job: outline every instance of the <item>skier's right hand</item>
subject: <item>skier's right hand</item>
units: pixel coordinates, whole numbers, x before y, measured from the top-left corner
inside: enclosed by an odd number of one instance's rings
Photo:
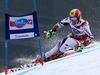
[[[53,37],[52,36],[55,32],[51,29],[52,30],[44,31],[44,33],[45,33],[47,38]]]

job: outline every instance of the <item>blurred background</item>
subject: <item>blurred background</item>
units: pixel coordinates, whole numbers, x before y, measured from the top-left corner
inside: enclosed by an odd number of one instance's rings
[[[69,26],[63,28],[58,31],[57,32],[54,36],[49,39],[46,38],[44,33],[43,32],[44,30],[48,30],[52,28],[53,25],[65,18],[68,17],[70,10],[74,9],[72,8],[77,8],[81,10],[82,12],[82,18],[89,21],[91,30],[95,38],[95,41],[99,41],[100,39],[100,20],[100,1],[98,0],[36,0],[37,9],[38,17],[39,28],[40,30],[41,40],[43,52],[45,52],[49,50],[58,42],[66,36],[71,30]],[[8,41],[8,67],[11,68],[16,67],[22,64],[27,64],[33,61],[37,54],[39,54],[39,49],[38,42],[37,38],[33,38],[29,39],[15,40]],[[22,15],[30,13],[34,11],[33,4],[32,0],[8,0],[8,13],[12,15]],[[5,4],[4,0],[1,0],[0,3],[0,72],[4,71],[4,51],[5,33]]]

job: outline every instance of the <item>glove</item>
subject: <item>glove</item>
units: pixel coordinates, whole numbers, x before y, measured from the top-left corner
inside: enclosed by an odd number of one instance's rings
[[[51,29],[52,30],[44,31],[44,33],[45,33],[47,38],[53,37],[52,36],[55,32]]]
[[[82,43],[81,45],[77,47],[78,48],[74,50],[76,51],[79,52],[83,52],[82,51],[85,47],[84,43],[83,45]]]

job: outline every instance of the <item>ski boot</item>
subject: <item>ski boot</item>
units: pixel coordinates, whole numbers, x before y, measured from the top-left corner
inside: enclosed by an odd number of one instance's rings
[[[55,52],[54,54],[47,58],[44,56],[44,60],[45,62],[57,59],[58,58],[62,57],[63,54],[65,54],[59,51]]]

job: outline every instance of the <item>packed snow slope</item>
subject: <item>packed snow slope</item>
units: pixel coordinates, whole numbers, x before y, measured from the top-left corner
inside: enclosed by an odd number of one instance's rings
[[[29,69],[27,69],[13,73],[7,74],[10,75],[100,75],[100,43],[96,43],[96,45],[90,48],[85,49],[84,51],[76,54],[71,55],[66,57],[60,58],[56,60],[51,61],[44,64],[46,65],[43,66],[39,65],[31,68]],[[4,75],[4,73],[1,73],[0,75]]]

